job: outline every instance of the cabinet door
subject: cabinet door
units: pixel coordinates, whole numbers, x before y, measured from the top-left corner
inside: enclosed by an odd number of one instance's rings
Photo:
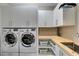
[[[24,16],[23,18],[22,15],[20,11],[20,9],[12,7],[6,7],[4,8],[3,6],[2,11],[2,26],[7,27],[9,27],[16,26],[14,27],[21,26],[23,23],[24,25],[23,20]],[[22,13],[23,13],[23,12],[22,11]]]
[[[75,11],[76,13],[75,8],[76,7],[72,8],[64,8],[63,11],[63,25],[67,25],[65,26],[69,25],[67,26],[74,25],[75,25],[75,18],[76,20],[75,16],[76,18]]]
[[[76,19],[76,33],[75,40],[78,40],[79,42],[79,4],[77,4],[76,13],[77,16],[76,17],[77,21]]]
[[[68,54],[64,53],[66,52],[62,50],[64,49],[60,48],[59,52],[59,56],[68,56]]]
[[[53,27],[53,11],[47,10],[39,10],[38,17],[38,23],[39,27]]]
[[[60,48],[57,44],[55,47],[55,52],[56,56],[69,56],[61,49],[63,48]]]
[[[44,11],[40,10],[38,12],[38,26],[41,27],[45,27],[46,22],[45,19],[44,20],[45,15]]]
[[[53,41],[49,41],[50,45],[52,48],[51,48],[54,54],[55,56],[56,54],[56,50],[55,52],[56,48],[55,45],[56,45]]]
[[[16,27],[20,27],[25,26],[23,27],[27,26],[28,22],[27,24],[27,18],[26,20],[27,16],[27,15],[25,11],[27,10],[24,8],[17,7],[15,8],[11,8],[13,13],[12,12],[13,16],[13,20],[14,18],[13,23],[14,25],[12,26]]]
[[[11,13],[12,11],[8,8],[4,7],[6,8],[2,8],[1,12],[2,18],[2,26],[5,27],[9,27],[13,25],[12,23],[12,19],[13,17]]]
[[[0,10],[0,40],[1,38],[1,34],[2,36],[1,31],[2,33],[1,28],[1,7]],[[1,39],[0,41],[0,57],[1,55]]]
[[[57,26],[61,26],[63,23],[63,9],[61,8],[60,10],[59,7],[61,4],[58,4],[54,10],[54,18],[55,28]]]
[[[43,10],[39,10],[38,13],[38,26],[41,27],[46,27],[46,12]]]
[[[48,42],[50,41],[46,40],[39,40],[39,46],[46,46],[47,47],[48,46]]]
[[[78,3],[77,9],[76,13],[77,11],[77,31],[79,34],[79,5]]]
[[[66,54],[63,50],[63,56],[68,56],[70,55]]]
[[[38,11],[37,13],[38,10],[37,9],[33,7],[29,7],[28,10],[27,14],[28,12],[27,18],[28,16],[28,25],[32,27],[33,27],[37,26],[37,22],[38,18],[37,20],[38,16]]]
[[[55,26],[59,25],[58,24],[58,11],[59,10],[55,9]]]
[[[1,7],[0,9],[0,26],[1,26]],[[0,28],[1,28],[1,27],[0,27]]]
[[[60,49],[56,44],[55,48],[55,52],[56,56],[59,56],[59,53]]]
[[[60,10],[58,7],[57,11],[57,15],[56,13],[57,17],[57,26],[62,26],[63,24],[63,9],[61,8]]]
[[[33,7],[16,7],[18,8],[14,8],[14,10],[13,10],[15,15],[14,16],[15,20],[14,21],[14,25],[18,27],[26,27],[30,26],[30,27],[38,25],[37,24],[37,9]]]
[[[57,26],[56,25],[55,18],[56,18],[55,14],[56,16],[55,10],[53,10],[53,27]]]
[[[45,22],[46,20],[46,27],[53,27],[53,11],[46,11],[45,18],[46,18]]]

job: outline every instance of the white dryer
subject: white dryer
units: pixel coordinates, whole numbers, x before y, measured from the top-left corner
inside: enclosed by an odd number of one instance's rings
[[[31,28],[29,29],[20,29],[20,55],[24,55],[22,56],[27,55],[25,56],[30,55],[37,55],[37,29],[35,28]]]
[[[1,55],[18,55],[18,29],[2,29],[2,33],[1,46]]]

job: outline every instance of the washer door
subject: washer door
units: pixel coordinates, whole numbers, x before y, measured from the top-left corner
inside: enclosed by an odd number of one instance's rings
[[[23,44],[21,45],[26,46],[28,45],[29,46],[36,41],[35,40],[35,39],[33,34],[31,33],[29,34],[23,34],[22,38],[22,42]]]
[[[12,44],[13,45],[16,43],[16,39],[15,35],[11,33],[12,34],[8,33],[10,34],[6,34],[5,38],[6,44],[7,42],[10,46]]]

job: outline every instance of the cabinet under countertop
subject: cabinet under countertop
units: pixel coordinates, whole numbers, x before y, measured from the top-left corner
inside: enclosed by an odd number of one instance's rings
[[[64,52],[68,54],[70,56],[79,56],[79,54],[77,53],[71,49],[66,47],[62,44],[62,42],[71,43],[76,43],[78,46],[79,44],[75,42],[72,40],[67,39],[57,36],[39,36],[39,40],[45,40],[49,39],[47,40],[51,39],[51,41],[52,41],[58,46],[61,48],[63,48],[61,49],[65,51]]]

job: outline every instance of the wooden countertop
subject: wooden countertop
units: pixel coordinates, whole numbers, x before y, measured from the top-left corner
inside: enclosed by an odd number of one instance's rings
[[[61,48],[64,50],[62,51],[66,51],[64,52],[70,56],[79,56],[79,54],[74,51],[71,49],[62,44],[62,42],[68,42],[66,43],[72,42],[70,43],[75,43],[74,41],[70,40],[57,36],[39,36],[39,39],[43,40],[47,40],[48,39],[49,40],[50,39],[54,42]],[[76,44],[77,44],[77,43],[76,43]],[[78,45],[79,45],[79,44],[78,44]]]

